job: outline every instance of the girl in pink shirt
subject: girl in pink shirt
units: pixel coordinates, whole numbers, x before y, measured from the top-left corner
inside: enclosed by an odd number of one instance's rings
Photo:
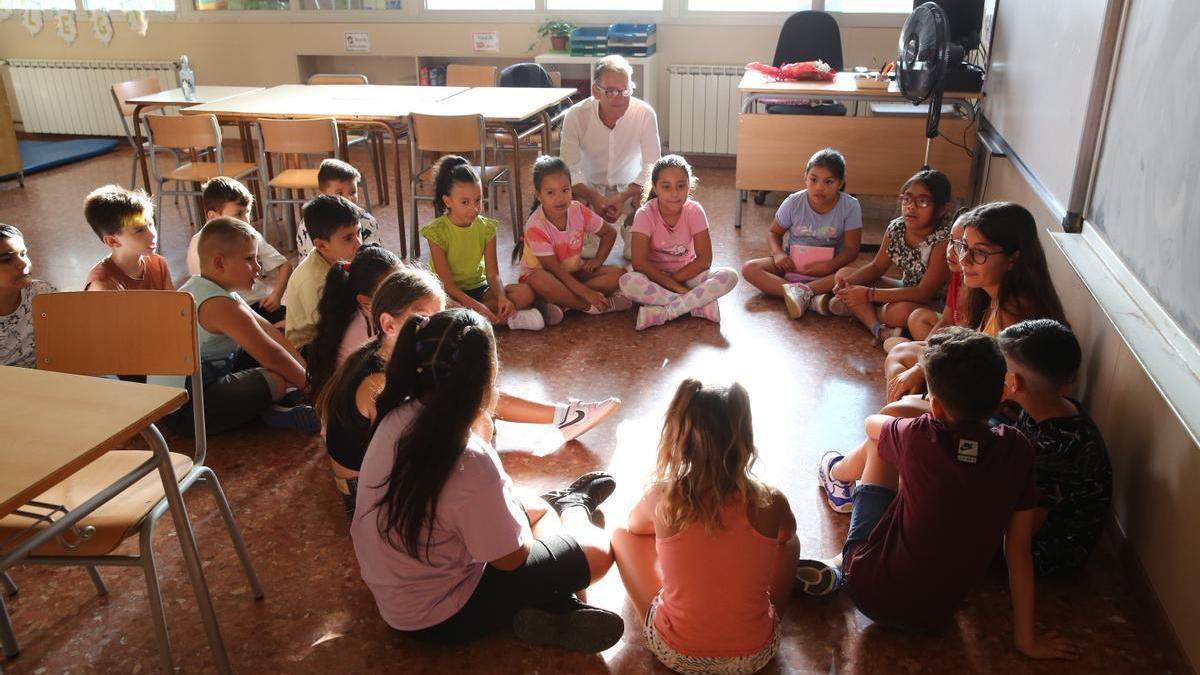
[[[644,621],[643,631],[648,647],[663,664],[680,673],[752,673],[764,667],[776,654],[780,639],[779,618],[790,599],[799,548],[795,519],[784,495],[752,477],[751,468],[756,459],[749,399],[742,385],[708,386],[690,378],[681,383],[669,407],[659,445],[655,481],[630,514],[628,525],[613,532],[613,548],[620,574],[634,606]]]
[[[695,181],[691,166],[680,155],[666,155],[654,163],[645,202],[635,215],[632,231],[632,271],[620,277],[620,287],[625,296],[640,304],[636,325],[637,331],[659,325],[688,313],[719,323],[720,317],[717,299],[731,291],[738,282],[737,272],[729,268],[712,268],[712,250],[706,215],[700,204],[690,198]]]
[[[629,309],[633,304],[617,291],[622,268],[604,265],[616,238],[616,230],[588,207],[572,199],[571,174],[566,164],[558,157],[542,156],[535,161],[532,176],[539,203],[526,222],[520,281],[529,285],[543,305],[543,312],[550,324],[558,323],[565,308],[595,314]],[[595,256],[586,260],[581,256],[586,234],[598,234],[600,243]]]

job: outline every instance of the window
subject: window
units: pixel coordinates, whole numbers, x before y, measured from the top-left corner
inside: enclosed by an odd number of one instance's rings
[[[749,12],[792,12],[811,8],[812,3],[804,0],[687,0],[687,9],[691,11],[726,11]]]
[[[425,8],[431,10],[535,10],[535,0],[425,0]]]
[[[126,0],[81,0],[83,10],[108,11],[121,11],[133,9],[139,9],[146,11],[173,13],[176,9],[174,0],[138,0],[135,4]]]
[[[913,0],[825,0],[825,10],[831,12],[860,13],[901,14],[910,14],[914,6]]]
[[[663,0],[545,0],[547,10],[603,10],[607,11],[624,10],[647,11],[663,11]]]
[[[300,9],[305,10],[402,10],[402,0],[301,0]]]
[[[195,0],[195,10],[200,11],[229,10],[290,10],[290,0]]]

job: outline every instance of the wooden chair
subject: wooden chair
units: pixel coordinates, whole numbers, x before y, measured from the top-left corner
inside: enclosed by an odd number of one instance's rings
[[[411,176],[410,191],[412,202],[412,229],[414,258],[420,255],[419,224],[417,213],[417,200],[433,201],[432,194],[420,194],[419,187],[426,180],[432,188],[434,166],[418,167],[419,159],[424,151],[442,155],[448,153],[478,153],[481,163],[472,167],[486,188],[486,199],[489,215],[493,215],[496,183],[508,176],[508,170],[504,167],[486,164],[487,139],[484,118],[480,115],[443,115],[412,112],[409,118],[409,140]],[[514,224],[518,223],[516,210],[514,190],[509,189],[508,193],[511,219]]]
[[[493,66],[454,64],[449,64],[446,69],[446,85],[462,87],[491,87],[496,86],[498,75],[498,68]]]
[[[205,465],[206,437],[203,413],[203,387],[199,361],[194,301],[188,293],[172,291],[112,291],[104,292],[68,292],[40,295],[33,302],[37,362],[40,369],[85,375],[126,374],[191,377],[195,455],[170,454],[181,493],[200,482],[211,491],[256,600],[264,595],[234,516],[215,473]],[[36,550],[22,564],[86,566],[100,595],[108,592],[94,566],[103,565],[142,567],[163,671],[172,673],[174,666],[155,564],[152,540],[156,522],[168,509],[159,473],[154,470],[85,517],[78,523],[76,540],[54,539]],[[115,450],[109,452],[38,497],[37,502],[72,509],[154,457],[150,450]],[[0,520],[0,542],[30,525],[27,518],[13,515]],[[135,535],[138,540],[138,555],[113,555],[118,546]]]
[[[264,237],[267,223],[271,221],[271,207],[278,205],[287,205],[286,214],[290,232],[289,242],[294,240],[295,230],[291,205],[305,203],[304,190],[316,192],[319,186],[317,168],[312,168],[311,156],[338,157],[340,148],[337,124],[333,118],[289,120],[261,119],[257,121],[260,156],[259,171],[265,184],[263,192]],[[279,156],[278,171],[272,161],[272,154]],[[286,192],[284,197],[274,196],[276,191]]]
[[[386,153],[384,147],[383,135],[379,132],[366,129],[356,128],[354,124],[341,123],[346,132],[342,137],[342,154],[349,162],[349,147],[365,143],[368,151],[368,160],[374,171],[376,185],[380,205],[386,205],[388,201],[386,185],[387,181]],[[307,81],[308,85],[369,85],[368,76],[361,74],[329,74],[319,73],[309,77]],[[371,200],[366,180],[362,183],[366,211],[371,212]]]
[[[130,189],[136,189],[139,160],[149,152],[151,146],[149,140],[144,140],[139,148],[129,122],[135,111],[135,105],[126,103],[127,100],[160,92],[162,88],[157,78],[146,78],[116,83],[111,86],[110,91],[118,112],[127,140],[134,152],[132,161]],[[162,108],[161,106],[148,106],[141,109],[146,112]],[[180,155],[176,154],[177,161]]]
[[[253,175],[253,179],[260,179],[257,163],[225,161],[220,128],[214,114],[169,116],[158,114],[145,115],[150,145],[150,164],[152,177],[155,182],[156,214],[161,232],[162,197],[166,194],[201,197],[201,184],[217,176],[226,176],[241,180]],[[160,148],[182,151],[187,159],[169,171],[160,170],[155,159]],[[202,205],[195,208],[201,212],[195,215],[194,223],[204,223]],[[163,187],[168,181],[176,184],[170,191]]]

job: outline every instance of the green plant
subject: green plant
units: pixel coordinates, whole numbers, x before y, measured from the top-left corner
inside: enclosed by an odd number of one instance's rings
[[[571,22],[559,19],[546,18],[536,27],[536,33],[540,39],[550,37],[567,37],[576,26]],[[529,46],[528,50],[532,51],[537,44],[536,41]]]

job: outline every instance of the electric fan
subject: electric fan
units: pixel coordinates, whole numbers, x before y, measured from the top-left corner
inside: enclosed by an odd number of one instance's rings
[[[928,102],[928,114],[926,126],[926,143],[923,169],[928,169],[931,143],[938,135],[946,73],[951,61],[951,51],[954,46],[960,53],[962,48],[951,44],[949,38],[949,24],[944,9],[934,2],[925,2],[914,9],[905,22],[900,35],[896,65],[897,79],[901,93],[915,105]],[[959,52],[958,61],[963,58]]]

